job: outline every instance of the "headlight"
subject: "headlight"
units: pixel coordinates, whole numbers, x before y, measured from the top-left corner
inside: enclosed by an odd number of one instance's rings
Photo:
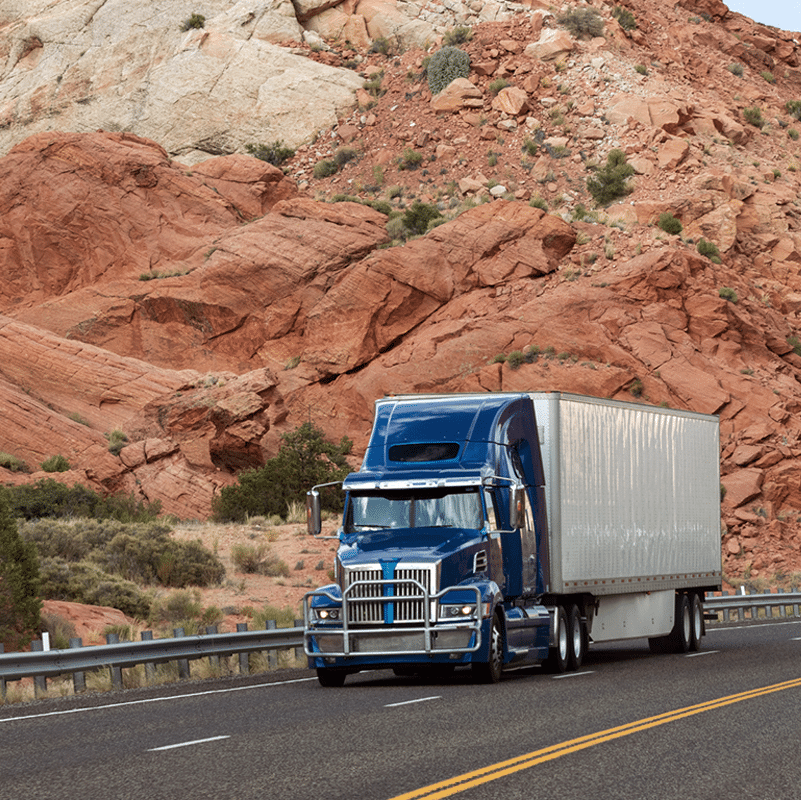
[[[476,609],[475,604],[442,604],[440,607],[440,619],[454,619],[475,617]]]
[[[338,620],[340,616],[340,608],[317,608],[315,611],[316,615],[319,620]]]

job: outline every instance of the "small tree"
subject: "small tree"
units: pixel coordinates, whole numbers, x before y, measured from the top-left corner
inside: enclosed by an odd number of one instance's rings
[[[306,492],[317,484],[341,480],[350,472],[345,456],[350,452],[352,442],[345,436],[337,444],[327,441],[320,429],[310,423],[304,423],[294,431],[283,435],[283,442],[277,456],[267,462],[263,467],[240,474],[237,485],[223,488],[214,503],[214,515],[217,520],[243,521],[248,516],[286,515],[288,504],[295,502],[304,503]],[[332,510],[341,510],[341,492],[328,490],[322,493],[323,506]]]
[[[620,197],[624,196],[631,191],[628,180],[634,173],[634,168],[627,162],[626,155],[620,149],[614,149],[609,152],[606,165],[596,171],[595,175],[587,179],[587,187],[598,205],[605,205]]]
[[[40,626],[41,601],[39,597],[39,566],[35,546],[31,543],[26,543],[19,535],[15,521],[12,515],[5,489],[0,488],[0,640],[8,652],[19,650],[30,642]]]

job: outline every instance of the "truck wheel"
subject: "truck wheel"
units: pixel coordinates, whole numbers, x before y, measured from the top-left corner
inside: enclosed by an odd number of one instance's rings
[[[692,637],[692,621],[690,601],[686,594],[682,593],[676,596],[676,610],[673,629],[670,636],[671,651],[679,653],[685,653],[689,651]]]
[[[554,673],[563,673],[567,670],[570,648],[570,644],[567,614],[564,607],[560,606],[556,609],[555,616],[555,621],[557,626],[556,635],[556,642],[555,646],[550,648],[548,657],[544,665],[547,670]]]
[[[695,652],[701,651],[701,640],[704,632],[703,609],[699,594],[693,594],[691,602],[691,636],[689,649]]]
[[[473,673],[476,679],[483,683],[498,683],[501,677],[503,662],[503,638],[501,624],[497,615],[494,615],[490,636],[488,655],[488,661],[485,663],[474,663],[472,666]]]
[[[576,670],[580,668],[586,653],[587,643],[586,629],[581,617],[579,609],[577,605],[572,605],[567,615],[568,654],[567,665],[568,670]]]
[[[339,688],[344,685],[347,674],[346,670],[330,668],[317,668],[317,678],[321,686],[328,688]]]

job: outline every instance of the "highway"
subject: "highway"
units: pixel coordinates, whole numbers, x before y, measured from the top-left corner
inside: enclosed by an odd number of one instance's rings
[[[445,679],[396,678],[390,671],[350,675],[343,689],[322,689],[310,672],[298,670],[0,707],[0,800],[207,798],[306,800],[431,800],[450,796],[463,800],[661,800],[735,797],[739,800],[795,800],[801,796],[801,620],[710,630],[700,654],[652,656],[645,641],[593,648],[580,672],[555,677],[534,669],[507,674],[497,686],[473,685],[468,671]]]

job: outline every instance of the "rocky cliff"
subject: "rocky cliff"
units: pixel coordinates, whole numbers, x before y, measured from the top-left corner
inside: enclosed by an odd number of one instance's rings
[[[302,113],[327,110],[327,121],[293,122],[291,139],[276,125],[284,113],[250,104],[263,127],[249,128],[231,95],[230,136],[220,155],[200,161],[206,121],[195,112],[204,104],[215,119],[214,79],[193,82],[194,113],[175,101],[165,111],[166,86],[147,99],[127,81],[155,75],[169,61],[207,58],[216,36],[225,39],[228,57],[243,3],[233,4],[202,29],[179,32],[175,19],[134,20],[128,11],[112,27],[103,14],[122,14],[116,3],[42,3],[33,15],[3,13],[5,152],[0,167],[0,449],[34,466],[58,452],[74,467],[60,478],[161,500],[166,510],[186,518],[207,516],[214,491],[276,452],[280,435],[310,417],[334,439],[347,434],[363,449],[375,398],[389,392],[563,390],[720,414],[726,570],[731,574],[783,574],[801,568],[801,319],[801,219],[798,212],[801,55],[797,35],[759,26],[712,0],[675,5],[633,0],[624,7],[594,3],[603,35],[583,37],[546,9],[497,5],[459,46],[470,55],[470,75],[432,98],[423,62],[449,24],[472,21],[490,5],[456,14],[420,6],[415,19],[428,26],[427,43],[368,34],[362,48],[321,35],[320,17],[353,26],[368,17],[365,3],[283,14],[301,31],[278,54],[311,66],[318,89],[335,74],[350,99],[303,94]],[[96,49],[85,67],[92,102],[59,91],[70,69],[54,87],[47,20],[75,9],[73,39],[90,51],[101,30],[155,37],[160,47],[131,57],[131,77],[108,78],[114,47]],[[586,182],[617,147],[635,170],[628,195],[607,207],[595,207]],[[419,238],[404,237],[390,218],[417,202],[437,208],[444,221]],[[243,153],[253,138],[290,140],[298,152],[281,170]],[[142,97],[141,115],[116,129],[98,121],[121,104]],[[248,93],[261,78],[238,75],[228,60],[225,80]],[[117,457],[108,451],[107,436],[117,429],[129,438]],[[262,48],[254,16],[243,41]],[[681,223],[680,233],[657,224],[665,212]],[[333,176],[313,169],[323,159],[337,164]],[[43,476],[1,471],[4,482]],[[701,239],[715,244],[715,252],[698,252]],[[376,19],[396,19],[390,5]],[[309,31],[323,44],[310,48]],[[101,116],[81,116],[91,105]]]

